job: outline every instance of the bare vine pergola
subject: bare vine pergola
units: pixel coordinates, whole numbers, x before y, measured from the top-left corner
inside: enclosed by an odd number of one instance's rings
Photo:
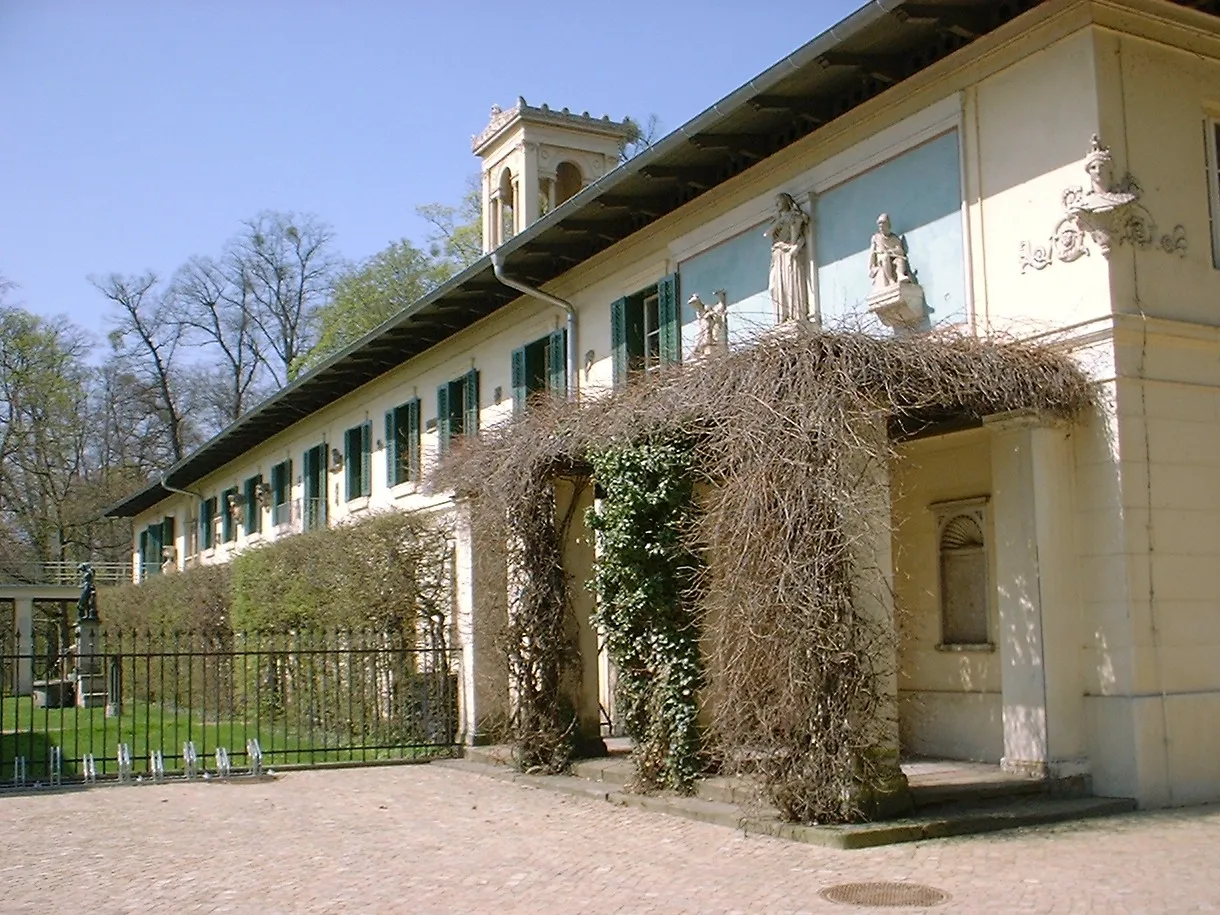
[[[977,425],[987,416],[1025,409],[1075,421],[1092,407],[1094,388],[1071,358],[1051,346],[950,333],[884,338],[857,332],[804,332],[766,337],[751,347],[640,379],[623,389],[573,404],[544,402],[453,452],[435,471],[430,484],[470,498],[475,549],[505,556],[512,571],[501,638],[517,705],[513,738],[522,766],[558,770],[567,765],[573,732],[572,691],[580,674],[570,595],[588,583],[570,580],[564,566],[564,543],[575,516],[557,518],[553,483],[562,478],[588,483],[599,455],[656,442],[683,442],[695,509],[677,519],[686,550],[700,562],[679,600],[689,624],[680,626],[681,638],[698,640],[704,662],[698,697],[708,726],[696,751],[698,766],[750,767],[784,817],[803,822],[843,821],[869,814],[870,790],[884,777],[876,751],[892,723],[879,678],[892,674],[894,626],[883,612],[888,569],[870,568],[877,538],[891,536],[887,472],[903,438]],[[655,702],[649,715],[673,714],[672,703]],[[640,781],[656,786],[655,764]],[[600,479],[606,501],[620,497]]]

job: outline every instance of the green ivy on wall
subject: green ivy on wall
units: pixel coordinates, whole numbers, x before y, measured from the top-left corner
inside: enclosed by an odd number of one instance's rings
[[[697,562],[686,544],[694,516],[690,447],[682,441],[664,440],[606,449],[591,456],[595,478],[605,494],[599,506],[589,512],[587,522],[600,538],[593,586],[599,598],[595,620],[606,634],[607,650],[618,671],[616,703],[623,712],[626,729],[635,742],[634,757],[638,783],[645,788],[668,788],[689,792],[700,771],[696,696],[702,681],[698,624],[692,592]]]

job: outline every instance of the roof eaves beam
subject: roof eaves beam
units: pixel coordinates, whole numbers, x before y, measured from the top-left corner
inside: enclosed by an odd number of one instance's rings
[[[644,176],[654,180],[671,180],[683,185],[702,190],[707,190],[719,183],[716,172],[709,168],[700,168],[674,165],[656,164],[643,167],[640,171]]]
[[[756,110],[762,112],[782,112],[804,119],[817,127],[828,123],[835,117],[831,105],[823,99],[817,98],[781,96],[775,95],[760,95],[750,100],[749,104]]]
[[[698,148],[705,151],[727,152],[759,160],[763,159],[773,151],[773,143],[770,137],[764,134],[700,134],[691,138],[691,143]]]
[[[863,54],[844,52],[827,52],[818,59],[823,68],[840,67],[848,67],[860,70],[882,82],[896,84],[905,77],[905,68],[902,59],[894,55],[872,54]]]
[[[604,194],[596,199],[595,203],[604,209],[619,210],[626,210],[643,214],[652,218],[658,217],[664,213],[666,209],[657,205],[655,201],[651,201],[646,198],[637,198],[611,194]]]
[[[965,39],[972,40],[990,31],[993,24],[988,9],[977,6],[954,5],[906,4],[894,10],[894,14],[901,20],[907,22],[926,22],[935,24],[941,30]]]

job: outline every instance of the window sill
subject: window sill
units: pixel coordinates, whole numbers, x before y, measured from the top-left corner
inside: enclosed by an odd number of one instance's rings
[[[419,486],[417,482],[409,481],[391,486],[390,493],[394,499],[402,499],[414,495],[419,492]]]
[[[940,643],[935,646],[936,650],[940,652],[959,653],[977,652],[980,653],[990,653],[996,650],[995,644],[990,642],[983,643]]]
[[[370,501],[370,496],[361,496],[356,498],[348,500],[346,504],[349,512],[355,513],[364,511],[368,509]]]

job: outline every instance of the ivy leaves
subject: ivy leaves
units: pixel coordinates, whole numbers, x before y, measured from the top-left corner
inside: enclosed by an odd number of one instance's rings
[[[596,621],[606,633],[607,649],[618,670],[617,698],[630,736],[634,739],[637,782],[643,787],[690,791],[700,771],[696,697],[702,681],[698,627],[690,597],[696,563],[685,542],[694,517],[690,447],[680,440],[661,440],[605,449],[592,455],[595,477],[607,495],[587,516],[587,525],[598,534],[600,551],[592,584],[599,598]]]

